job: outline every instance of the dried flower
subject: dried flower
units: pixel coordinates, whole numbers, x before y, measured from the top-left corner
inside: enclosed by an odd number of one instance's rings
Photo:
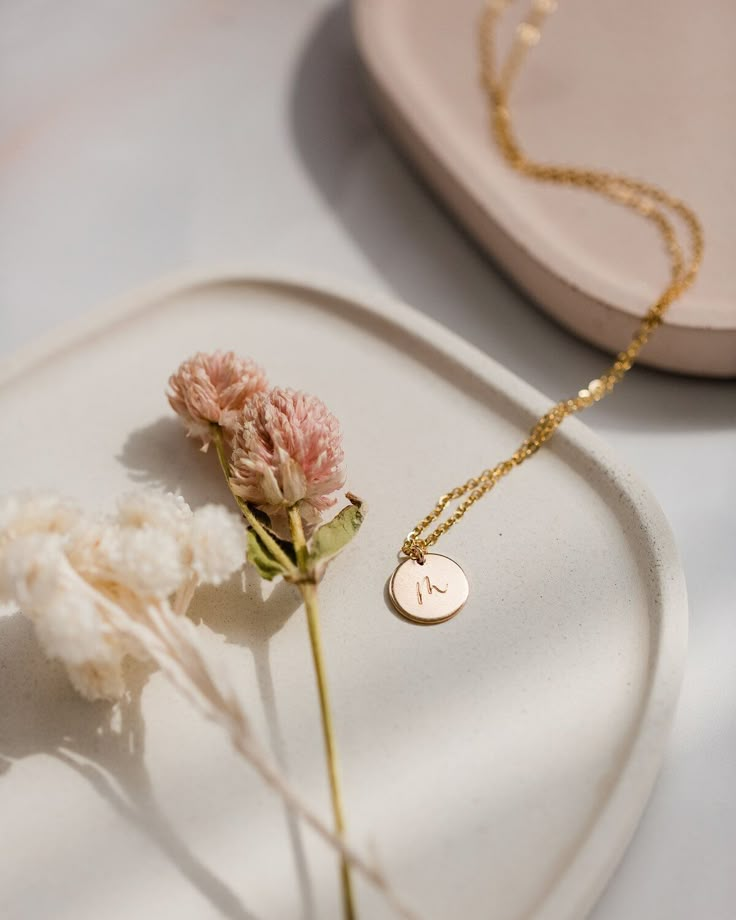
[[[62,533],[66,531],[81,518],[82,512],[76,505],[51,493],[40,492],[34,493],[28,492],[4,497],[0,502],[0,548],[3,540],[29,533],[39,532],[50,533]]]
[[[200,582],[217,586],[226,580],[243,564],[245,548],[245,534],[243,525],[241,520],[221,507],[210,505],[199,509],[194,516],[188,538],[189,564]]]
[[[39,531],[4,540],[0,555],[0,590],[3,600],[16,602],[32,621],[39,643],[47,656],[62,661],[75,687],[89,699],[120,697],[123,691],[122,660],[130,649],[113,638],[90,598],[74,589],[68,578],[69,563],[65,554],[64,539],[60,534]],[[26,524],[32,522],[30,514]]]
[[[388,886],[381,873],[357,853],[306,804],[254,736],[244,708],[221,666],[214,667],[202,650],[197,630],[177,601],[189,597],[197,582],[218,584],[241,566],[245,547],[245,532],[240,521],[218,507],[208,506],[193,512],[179,496],[142,492],[122,498],[115,516],[100,519],[87,516],[74,506],[51,496],[18,496],[0,500],[0,601],[14,601],[32,621],[37,636],[47,656],[62,661],[74,687],[87,699],[119,699],[126,692],[124,666],[126,656],[154,662],[177,690],[206,717],[226,729],[234,746],[284,802],[340,854],[345,865],[354,865],[407,920],[415,917]]]
[[[274,531],[288,538],[287,510],[298,505],[307,532],[320,520],[322,512],[335,504],[333,493],[344,485],[342,437],[339,422],[319,398],[292,390],[278,388],[256,396],[246,404],[234,429],[233,449],[230,461],[232,477],[231,484],[234,493],[269,515]]]
[[[169,378],[170,390],[167,394],[170,405],[185,423],[188,436],[201,438],[203,451],[207,449],[211,440],[211,425],[216,424],[228,431],[239,413],[254,394],[264,391],[268,385],[264,371],[250,359],[242,359],[232,352],[217,351],[211,354],[198,353],[181,364],[176,373]]]
[[[146,661],[151,652],[138,633],[153,618],[173,610],[168,602],[175,594],[190,598],[193,588],[200,583],[219,584],[242,565],[245,549],[245,533],[239,520],[220,507],[208,506],[193,512],[180,496],[142,492],[122,498],[116,515],[107,518],[87,516],[70,504],[45,496],[12,497],[0,503],[0,601],[15,601],[31,619],[46,654],[63,662],[75,687],[89,698],[118,698],[124,690],[123,663],[127,654]],[[184,605],[176,605],[177,612],[183,612]],[[110,609],[118,611],[111,621]]]
[[[56,569],[62,550],[62,541],[59,535],[41,532],[35,533],[28,531],[17,536],[7,537],[4,530],[0,535],[0,602],[4,604],[15,602],[21,605],[28,605],[39,599],[44,602],[53,596],[56,585]]]
[[[125,494],[117,500],[117,519],[120,524],[137,527],[150,526],[172,531],[191,518],[193,512],[181,495],[142,490]]]
[[[279,388],[250,395],[238,413],[228,414],[227,422],[211,425],[216,401],[209,398],[204,413],[199,402],[196,413],[182,410],[182,398],[169,396],[173,408],[188,420],[195,416],[195,432],[203,437],[205,447],[213,441],[219,464],[249,529],[248,558],[265,580],[282,577],[295,584],[304,601],[317,680],[335,828],[341,831],[333,840],[341,854],[340,876],[345,917],[355,917],[354,897],[350,865],[358,865],[343,841],[345,822],[319,624],[317,586],[330,562],[357,532],[363,519],[363,502],[348,495],[351,504],[318,530],[310,548],[309,541],[323,513],[337,502],[334,494],[344,483],[342,438],[339,423],[319,399],[300,392]],[[202,520],[193,546],[195,570],[206,570],[213,581],[219,573],[215,570],[222,555],[210,553],[210,535],[220,529],[213,516],[212,522]],[[175,391],[186,393],[191,384],[190,361],[170,380]],[[289,802],[290,794],[280,778],[276,787]],[[186,593],[179,592],[174,606],[186,600]],[[243,753],[254,750],[240,747],[236,734],[233,741]],[[270,529],[257,511],[265,513],[270,520]],[[372,878],[390,896],[379,877]],[[202,433],[200,421],[203,417],[208,425]]]
[[[118,521],[123,524],[140,528],[155,528],[176,538],[179,548],[183,553],[181,561],[193,571],[199,582],[214,585],[220,584],[242,565],[245,548],[245,538],[241,519],[218,505],[207,505],[193,512],[181,496],[151,492],[136,492],[122,497],[118,503]],[[158,556],[160,560],[166,544],[162,543]]]

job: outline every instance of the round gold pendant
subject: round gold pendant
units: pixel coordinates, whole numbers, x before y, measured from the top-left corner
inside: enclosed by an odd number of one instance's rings
[[[460,566],[450,558],[439,554],[427,553],[422,564],[411,558],[401,562],[392,575],[389,585],[389,593],[396,610],[404,617],[413,622],[427,625],[440,623],[450,619],[460,611],[468,598],[469,587],[466,575]]]

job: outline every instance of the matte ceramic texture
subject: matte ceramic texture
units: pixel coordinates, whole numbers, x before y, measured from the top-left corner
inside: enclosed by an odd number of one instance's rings
[[[163,395],[167,376],[182,358],[199,349],[231,348],[259,359],[273,381],[319,394],[344,423],[349,488],[367,500],[369,513],[359,537],[333,566],[323,585],[323,628],[352,840],[375,856],[392,881],[424,919],[571,920],[582,918],[604,886],[636,825],[658,769],[679,685],[686,641],[686,589],[669,529],[651,495],[580,422],[571,419],[540,454],[504,482],[436,547],[461,562],[469,577],[471,595],[461,614],[441,626],[418,628],[393,613],[385,588],[405,534],[445,489],[510,453],[549,401],[444,328],[397,302],[231,272],[158,286],[3,364],[0,374],[0,411],[5,433],[0,472],[4,490],[42,486],[68,493],[90,507],[111,507],[117,494],[145,483],[180,490],[192,504],[229,500],[214,459],[186,440]],[[339,918],[335,860],[322,844],[294,827],[278,802],[234,754],[222,733],[192,713],[160,675],[140,675],[140,688],[120,710],[76,698],[61,671],[44,663],[25,619],[13,612],[0,619],[0,752],[6,768],[0,782],[5,854],[0,866],[3,916],[70,918]],[[329,811],[316,697],[304,618],[288,585],[263,585],[248,573],[245,594],[238,578],[223,589],[199,591],[191,610],[209,647],[223,655],[259,734],[285,762],[299,789],[326,815]],[[360,916],[373,919],[391,916],[379,896],[359,884]]]
[[[673,371],[719,377],[736,376],[736,283],[732,265],[736,212],[723,204],[729,197],[736,151],[736,60],[732,52],[736,5],[719,0],[697,10],[686,0],[639,2],[566,0],[549,20],[512,95],[515,124],[523,147],[533,159],[613,170],[657,183],[693,206],[705,224],[706,256],[697,286],[669,310],[664,324],[642,354],[641,362]],[[477,30],[482,0],[354,0],[354,19],[358,44],[380,107],[395,136],[438,194],[513,279],[557,320],[583,338],[610,351],[619,351],[633,334],[636,319],[662,290],[668,275],[667,260],[655,230],[643,219],[586,193],[537,184],[514,174],[503,162],[490,139],[488,106],[478,77]],[[511,30],[529,4],[521,2],[503,19],[498,46],[501,57],[510,45]]]

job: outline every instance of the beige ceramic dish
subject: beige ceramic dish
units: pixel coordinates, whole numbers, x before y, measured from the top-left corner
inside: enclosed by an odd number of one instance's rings
[[[736,376],[736,275],[732,263],[736,238],[736,194],[733,177],[736,160],[736,58],[733,54],[736,6],[728,0],[713,0],[695,7],[689,0],[643,0],[639,2],[565,0],[548,24],[512,97],[518,133],[529,154],[543,160],[613,169],[660,184],[695,206],[706,228],[706,258],[697,286],[668,312],[666,323],[646,348],[641,361],[663,369],[717,377]],[[354,0],[354,19],[358,45],[379,104],[393,133],[439,195],[510,276],[558,321],[583,338],[612,352],[626,345],[636,321],[666,279],[667,263],[653,229],[639,218],[584,193],[535,185],[512,174],[494,150],[487,130],[488,112],[478,79],[476,30],[482,0]],[[508,47],[510,21],[499,44]]]
[[[383,592],[405,532],[447,487],[511,451],[549,401],[453,334],[406,306],[360,294],[232,272],[160,284],[5,363],[0,370],[0,417],[5,425],[0,474],[3,490],[43,486],[63,491],[90,507],[109,507],[117,494],[143,482],[181,490],[190,502],[229,501],[214,460],[186,441],[162,394],[169,371],[194,350],[227,346],[258,357],[274,381],[319,393],[343,422],[350,486],[369,502],[365,527],[323,584],[324,632],[353,840],[376,854],[388,875],[424,920],[580,920],[606,883],[639,819],[659,766],[681,677],[686,639],[686,603],[683,577],[670,532],[652,496],[582,423],[570,419],[544,451],[507,481],[443,540],[439,550],[463,562],[472,594],[461,614],[442,626],[416,627],[392,614]],[[43,662],[25,618],[13,613],[0,618],[0,790],[4,851],[0,866],[1,916],[74,920],[228,917],[232,920],[338,920],[335,860],[313,837],[297,834],[278,803],[233,753],[219,730],[197,718],[157,674],[118,711],[77,699],[60,670]],[[285,755],[299,789],[328,814],[323,758],[305,623],[289,588],[249,582],[245,597],[237,580],[225,589],[199,592],[191,615],[208,623],[202,638],[229,665],[258,733]],[[380,920],[391,916],[382,901],[360,886],[361,917]]]

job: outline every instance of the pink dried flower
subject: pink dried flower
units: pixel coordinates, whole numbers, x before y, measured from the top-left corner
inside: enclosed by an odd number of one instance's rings
[[[227,431],[236,419],[238,414],[253,395],[267,389],[268,384],[264,371],[250,359],[244,359],[231,352],[217,351],[211,354],[198,353],[181,364],[176,373],[169,378],[170,391],[167,395],[170,405],[185,423],[188,436],[201,438],[203,443],[202,449],[206,451],[211,439],[211,424],[216,423]]]
[[[234,493],[269,515],[274,530],[281,536],[289,536],[287,508],[299,506],[305,527],[309,532],[318,521],[323,511],[336,503],[332,494],[344,484],[342,436],[339,423],[319,398],[292,390],[276,388],[268,393],[260,393],[247,403],[233,431],[233,451],[231,457],[231,485]]]

